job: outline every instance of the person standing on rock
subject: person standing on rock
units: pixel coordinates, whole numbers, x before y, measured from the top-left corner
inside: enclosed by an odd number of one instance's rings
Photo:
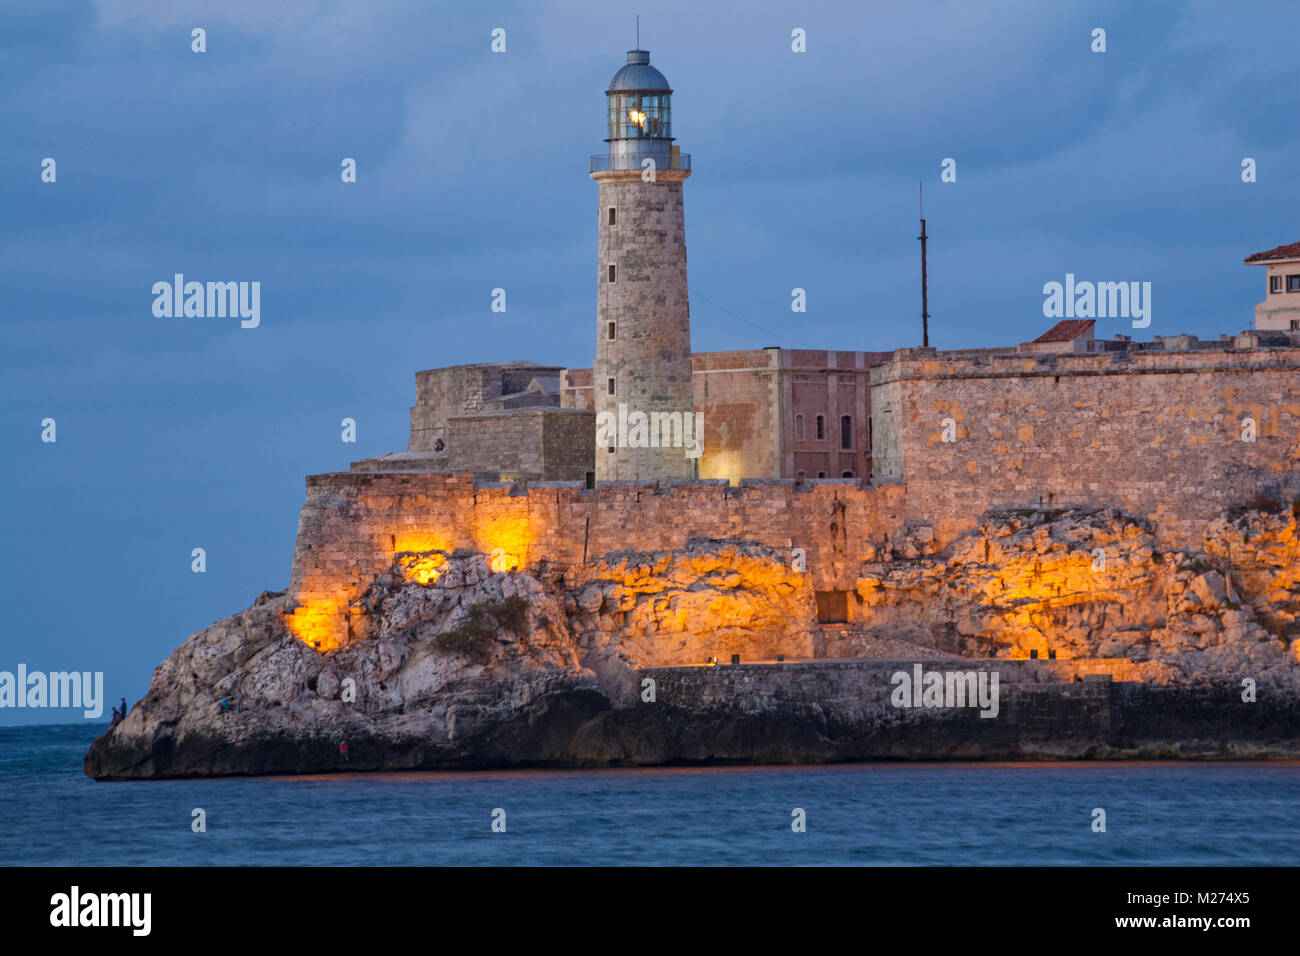
[[[128,707],[124,697],[122,697],[121,700],[120,718],[124,719],[127,713]]]

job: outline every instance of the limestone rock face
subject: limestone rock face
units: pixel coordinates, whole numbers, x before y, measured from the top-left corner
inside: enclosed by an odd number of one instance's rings
[[[1205,550],[1208,555],[1234,569],[1242,590],[1258,620],[1272,630],[1300,640],[1300,535],[1295,507],[1277,512],[1248,511],[1210,523],[1205,534]]]
[[[1136,669],[1144,678],[1222,676],[1243,670],[1293,675],[1297,661],[1292,645],[1300,635],[1300,551],[1294,515],[1250,512],[1208,526],[1205,553],[1158,552],[1149,523],[1109,510],[991,512],[976,530],[956,540],[941,552],[926,548],[929,534],[899,536],[862,565],[855,589],[862,603],[854,637],[829,652],[851,655],[859,642],[874,636],[908,640],[920,646],[971,657],[1026,657],[1033,650],[1046,659],[1052,651],[1060,658],[1125,657],[1155,665]]]
[[[786,555],[752,542],[694,538],[681,551],[617,552],[573,571],[568,587],[577,593],[577,611],[572,620],[574,637],[592,654],[613,657],[627,666],[700,664],[713,657],[724,661],[739,653],[741,660],[810,657],[813,649],[812,631],[816,617],[813,596],[804,574],[793,569]]]

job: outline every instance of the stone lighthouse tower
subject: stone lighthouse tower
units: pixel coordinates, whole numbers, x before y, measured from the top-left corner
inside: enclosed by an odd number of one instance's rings
[[[597,413],[596,480],[668,480],[694,478],[704,443],[696,434],[693,410],[691,350],[682,184],[690,174],[690,158],[673,145],[671,125],[671,89],[664,75],[650,64],[649,52],[633,49],[607,88],[608,122],[607,152],[592,157],[590,177],[598,183],[598,320],[596,356],[593,365],[594,408]]]

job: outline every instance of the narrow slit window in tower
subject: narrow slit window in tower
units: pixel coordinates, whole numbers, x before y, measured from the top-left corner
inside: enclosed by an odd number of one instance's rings
[[[614,376],[607,379],[607,394],[611,396],[616,395],[615,380]]]
[[[616,267],[613,263],[608,266],[608,282],[613,284],[616,280]]]
[[[608,207],[608,225],[612,226],[616,225],[616,212],[615,207]]]
[[[611,321],[608,324],[608,339],[612,341],[616,339],[615,323]]]

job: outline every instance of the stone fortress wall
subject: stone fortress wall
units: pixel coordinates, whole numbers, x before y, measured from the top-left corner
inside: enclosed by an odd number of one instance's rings
[[[1154,520],[1160,542],[1198,551],[1206,521],[1261,494],[1289,500],[1300,492],[1300,348],[1207,349],[1108,354],[945,356],[926,350],[903,350],[871,372],[875,478],[814,481],[764,480],[672,482],[614,482],[587,489],[583,482],[479,483],[468,473],[398,471],[335,473],[309,477],[294,556],[290,595],[299,607],[290,620],[298,636],[327,648],[343,643],[361,611],[347,607],[400,551],[466,549],[495,554],[501,567],[573,566],[617,550],[678,549],[693,537],[749,539],[779,549],[803,548],[811,586],[815,591],[852,591],[868,552],[906,529],[922,529],[940,548],[974,526],[988,508],[1110,506]],[[1256,441],[1242,441],[1242,419],[1256,421]],[[951,418],[954,441],[943,441],[943,419]]]
[[[969,525],[973,518],[989,508],[1107,506],[1154,519],[1162,545],[1197,548],[1205,521],[1262,493],[1289,501],[1300,492],[1300,348],[1203,348],[1177,351],[1128,351],[1099,354],[1013,355],[955,358],[925,350],[900,350],[892,361],[872,368],[873,456],[876,477],[906,478],[909,515],[934,523],[941,541]],[[1243,440],[1245,418],[1254,421],[1254,441]]]

